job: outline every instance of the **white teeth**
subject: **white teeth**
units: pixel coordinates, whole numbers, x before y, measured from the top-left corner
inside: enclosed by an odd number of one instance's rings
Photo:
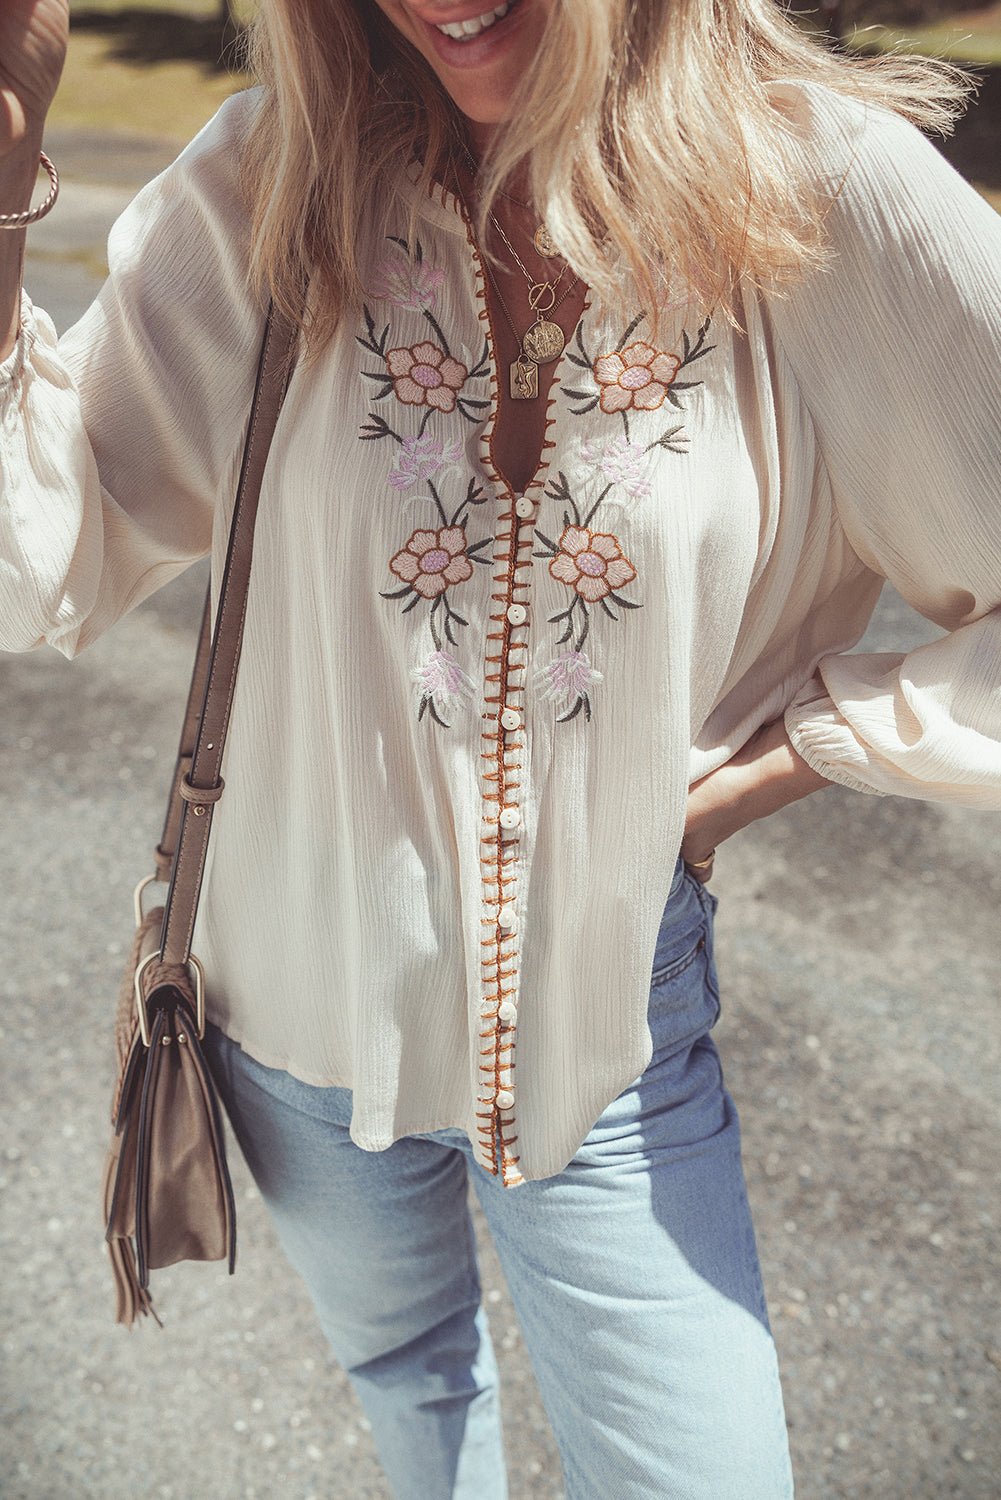
[[[494,9],[474,18],[459,22],[440,25],[436,28],[451,39],[459,41],[465,41],[479,35],[505,16],[511,8],[512,0],[507,0]]]

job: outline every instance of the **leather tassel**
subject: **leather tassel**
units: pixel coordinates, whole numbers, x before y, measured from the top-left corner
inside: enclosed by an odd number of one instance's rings
[[[131,1241],[123,1238],[111,1238],[107,1242],[117,1301],[116,1322],[130,1328],[140,1315],[151,1315],[159,1327],[163,1326],[154,1309],[149,1292],[141,1287],[138,1278],[134,1249]]]

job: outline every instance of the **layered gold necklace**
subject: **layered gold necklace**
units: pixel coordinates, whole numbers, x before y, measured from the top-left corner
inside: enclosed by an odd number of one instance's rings
[[[549,315],[555,312],[578,285],[579,277],[574,277],[558,296],[559,287],[568,269],[566,260],[555,280],[534,280],[493,213],[487,215],[510,252],[529,285],[528,300],[536,321],[520,335],[494,275],[491,280],[499,302],[520,350],[519,355],[510,367],[509,376],[511,398],[517,400],[532,399],[538,396],[538,367],[558,359],[563,352],[566,341],[562,328]],[[536,232],[534,242],[540,255],[552,256],[538,247],[542,236],[548,250],[553,251],[552,240],[542,224]]]
[[[531,274],[493,212],[487,216],[528,284],[528,303],[536,319],[525,332],[520,333],[500,289],[496,276],[490,271],[484,256],[485,269],[519,349],[519,355],[509,368],[510,396],[516,400],[534,399],[538,394],[538,368],[559,358],[565,348],[566,338],[561,327],[551,316],[580,284],[576,275],[560,293],[560,287],[569,268],[565,259],[555,279],[536,278]],[[546,225],[540,222],[533,233],[533,245],[539,256],[548,261],[560,254]],[[520,208],[530,211],[530,206],[502,190],[501,195]],[[465,146],[464,151],[475,181],[478,164]]]

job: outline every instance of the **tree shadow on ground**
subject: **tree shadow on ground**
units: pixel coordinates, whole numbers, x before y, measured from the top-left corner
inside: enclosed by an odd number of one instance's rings
[[[113,11],[93,10],[74,11],[71,17],[71,30],[98,34],[109,38],[109,58],[139,66],[178,61],[195,62],[212,71],[224,72],[238,69],[242,60],[242,32],[232,21],[224,19],[221,12],[210,16],[196,16],[171,9],[123,9]]]

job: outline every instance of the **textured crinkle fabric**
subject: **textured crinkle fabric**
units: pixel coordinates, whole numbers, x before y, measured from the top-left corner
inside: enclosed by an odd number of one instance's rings
[[[242,664],[195,946],[207,972],[211,1018],[258,1060],[310,1083],[350,1086],[357,1143],[380,1150],[402,1134],[458,1126],[470,1132],[480,1161],[510,1183],[559,1171],[604,1108],[647,1064],[646,1014],[652,956],[683,827],[687,788],[783,711],[796,747],[825,776],[866,791],[1001,807],[1001,559],[998,492],[1001,392],[1001,221],[907,124],[817,90],[788,86],[777,95],[830,193],[828,265],[778,296],[745,296],[738,330],[672,294],[658,321],[586,310],[557,368],[542,465],[523,496],[514,495],[493,461],[491,435],[498,390],[481,262],[458,203],[443,191],[418,203],[416,244],[406,238],[415,187],[402,175],[389,219],[358,226],[367,294],[320,359],[295,373],[264,482]],[[172,168],[144,191],[112,232],[109,285],[58,349],[49,321],[27,308],[23,338],[0,374],[0,647],[19,651],[46,639],[70,655],[203,553],[221,562],[264,319],[247,283],[248,228],[237,179],[240,146],[256,102],[253,93],[231,100]],[[885,578],[947,634],[906,656],[854,655]]]

